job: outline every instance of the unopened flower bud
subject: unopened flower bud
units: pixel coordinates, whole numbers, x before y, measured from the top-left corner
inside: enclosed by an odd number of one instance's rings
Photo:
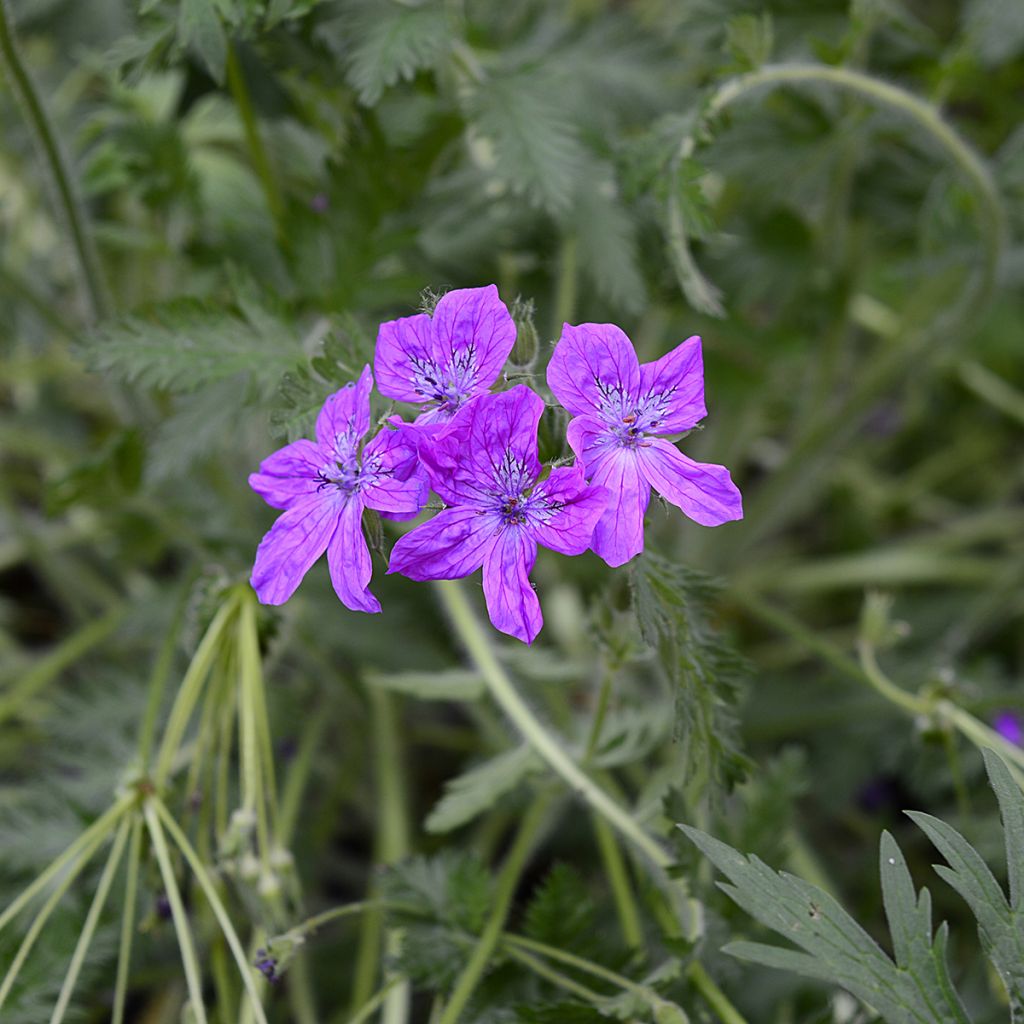
[[[517,330],[516,340],[509,357],[509,365],[519,371],[532,369],[539,349],[538,333],[534,322],[534,305],[532,301],[518,298],[512,302],[511,315]]]

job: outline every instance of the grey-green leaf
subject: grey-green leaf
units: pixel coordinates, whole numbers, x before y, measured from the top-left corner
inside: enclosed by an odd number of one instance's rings
[[[480,699],[484,692],[484,681],[480,674],[472,670],[450,669],[435,672],[411,671],[396,673],[372,673],[367,675],[367,681],[372,685],[425,700],[442,700],[463,701]]]
[[[219,84],[223,83],[227,51],[227,38],[216,9],[212,0],[182,0],[179,13],[178,30],[178,37],[182,45],[195,50],[201,58],[212,78]]]

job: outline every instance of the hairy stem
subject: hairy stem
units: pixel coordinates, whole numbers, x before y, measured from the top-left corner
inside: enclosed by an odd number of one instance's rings
[[[27,123],[53,186],[59,212],[67,227],[81,278],[90,320],[100,319],[107,314],[108,304],[99,264],[87,226],[87,219],[66,160],[59,144],[58,137],[21,56],[14,33],[13,20],[8,9],[7,0],[0,0],[0,51],[14,94],[22,105]]]
[[[128,990],[128,977],[130,968],[132,947],[135,930],[135,917],[138,888],[143,819],[135,814],[129,848],[124,902],[117,970],[115,983],[111,1024],[123,1024]]]

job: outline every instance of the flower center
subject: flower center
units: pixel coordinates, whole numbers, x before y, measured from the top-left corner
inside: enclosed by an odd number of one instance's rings
[[[382,471],[380,457],[376,455],[367,456],[361,465],[358,456],[354,453],[346,457],[338,457],[334,463],[321,469],[317,475],[319,482],[318,491],[328,488],[335,488],[340,491],[346,500],[384,475],[387,471]]]

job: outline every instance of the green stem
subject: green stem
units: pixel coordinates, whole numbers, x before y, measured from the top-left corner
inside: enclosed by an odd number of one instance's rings
[[[126,605],[118,605],[102,616],[88,623],[65,639],[52,651],[42,658],[0,698],[0,724],[20,712],[21,708],[64,671],[112,634],[124,619],[127,611]]]
[[[442,601],[460,638],[484,679],[492,696],[534,750],[567,785],[662,872],[672,864],[672,858],[662,846],[648,834],[631,813],[617,803],[586,774],[566,752],[564,743],[554,738],[537,719],[518,693],[505,669],[498,660],[458,581],[439,581],[436,585]]]
[[[27,958],[50,916],[65,894],[105,840],[107,833],[93,834],[90,843],[80,849],[78,857],[36,915],[22,941],[0,987],[0,1008],[2,1008]]]
[[[249,995],[258,1024],[267,1024],[248,958],[206,868],[202,863],[186,836],[160,800],[153,796],[146,806],[147,822],[154,818],[153,809],[184,857],[207,899],[236,963],[243,984]]]
[[[195,949],[193,938],[161,825],[152,803],[147,801],[143,808],[145,819],[170,905],[172,917],[184,969],[192,1012],[197,1024],[208,1024],[202,993],[202,972]]]
[[[128,990],[128,978],[131,961],[131,954],[135,928],[135,919],[141,849],[142,829],[143,825],[142,818],[136,815],[133,822],[125,887],[125,900],[122,920],[117,970],[115,984],[111,1024],[123,1024]]]
[[[747,1024],[745,1019],[728,999],[707,972],[701,963],[694,961],[689,966],[687,970],[688,977],[717,1015],[721,1024]]]
[[[286,849],[290,847],[301,807],[302,797],[311,773],[314,757],[327,727],[328,719],[324,713],[315,711],[307,721],[297,752],[285,777],[275,839],[276,846]]]
[[[575,236],[565,235],[560,246],[558,263],[559,267],[554,305],[554,312],[552,328],[552,338],[560,335],[563,323],[571,321],[574,317],[576,305],[578,272],[577,267],[577,258],[578,244]]]
[[[14,92],[21,103],[30,129],[55,190],[58,207],[69,231],[83,285],[91,321],[107,315],[107,301],[98,260],[87,227],[87,219],[79,198],[67,163],[59,145],[57,136],[34,84],[22,60],[14,33],[13,20],[8,11],[7,0],[0,0],[0,51]]]
[[[913,715],[927,715],[932,709],[929,701],[914,696],[893,683],[882,671],[877,661],[873,646],[864,640],[858,640],[857,648],[864,679],[885,699]]]
[[[614,900],[620,928],[624,942],[631,949],[639,949],[643,944],[643,934],[638,910],[624,860],[618,846],[613,832],[605,820],[595,813],[591,817],[599,849]]]
[[[561,972],[554,970],[537,957],[511,946],[507,946],[506,951],[509,957],[521,963],[539,976],[559,987],[595,1005],[603,1005],[607,1003],[607,998],[600,993],[583,985]]]
[[[127,816],[121,822],[110,853],[103,871],[76,945],[56,1003],[50,1019],[50,1024],[61,1024],[65,1015],[86,955],[92,942],[93,937],[121,859],[132,825]]]
[[[274,223],[279,242],[283,247],[287,242],[285,210],[283,201],[271,168],[266,149],[261,138],[257,121],[243,73],[234,45],[229,43],[227,49],[226,69],[228,86],[240,114],[247,145],[265,196],[268,208]]]
[[[15,918],[26,905],[56,877],[88,849],[94,849],[111,832],[136,799],[135,793],[123,796],[69,845],[0,915],[0,931]],[[77,873],[85,863],[81,862],[72,868],[72,873]]]
[[[384,984],[379,990],[371,995],[352,1015],[348,1020],[347,1024],[361,1024],[370,1018],[385,1001],[396,986],[407,985],[407,980],[400,976],[395,976]]]
[[[536,798],[524,817],[514,841],[498,876],[490,915],[468,961],[457,979],[449,1000],[438,1024],[456,1024],[474,992],[499,944],[515,891],[522,873],[545,821],[550,803],[550,796],[543,794]]]

